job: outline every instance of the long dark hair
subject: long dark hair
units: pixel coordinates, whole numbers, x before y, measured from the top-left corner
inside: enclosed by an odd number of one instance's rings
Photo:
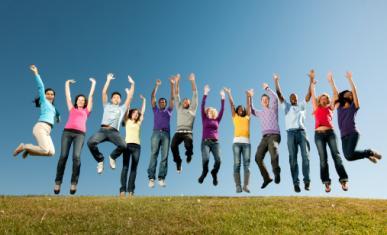
[[[247,114],[245,107],[241,106],[243,105],[239,105],[235,108],[235,112],[239,117],[238,110],[240,108],[244,109],[243,110],[241,117],[245,117]]]
[[[41,104],[39,95],[38,97],[35,98],[33,102],[37,108],[39,108]],[[52,91],[55,97],[55,91],[51,88],[46,88],[44,93],[46,94],[48,91]],[[54,106],[54,99],[52,103]]]
[[[351,99],[347,98],[343,95],[345,95],[345,93],[350,92],[349,90],[345,90],[341,92],[340,92],[338,96],[338,98],[335,102],[335,104],[339,103],[340,106],[344,106],[347,103],[352,104],[353,101]]]
[[[84,97],[85,101],[85,103],[83,107],[84,110],[87,106],[88,102],[88,101],[85,95],[81,94],[77,95],[75,98],[74,107],[77,108],[78,108],[77,103],[77,102],[80,97]]]
[[[136,111],[138,112],[138,118],[135,120],[134,121],[136,124],[140,119],[142,114],[141,113],[139,109],[130,109],[130,110],[128,109],[125,113],[124,118],[122,122],[122,126],[126,126],[125,125],[128,119],[130,119],[133,113]]]

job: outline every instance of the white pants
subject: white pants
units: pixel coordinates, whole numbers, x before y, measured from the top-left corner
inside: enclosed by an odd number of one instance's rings
[[[53,156],[55,153],[55,149],[50,135],[51,131],[51,127],[49,124],[42,122],[37,122],[33,128],[33,135],[35,138],[38,145],[39,146],[37,146],[30,144],[25,144],[24,146],[24,150],[28,152],[31,156]]]

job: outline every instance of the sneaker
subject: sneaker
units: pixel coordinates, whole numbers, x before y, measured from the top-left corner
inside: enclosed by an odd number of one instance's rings
[[[376,157],[372,156],[368,157],[368,158],[372,163],[376,164],[378,161]]]
[[[181,160],[177,162],[176,163],[177,173],[180,174],[181,174],[182,170],[182,161]]]
[[[325,192],[327,193],[331,192],[331,190],[330,183],[325,183]]]
[[[248,186],[243,186],[243,188],[242,188],[244,192],[249,193],[250,193],[250,190],[249,190]]]
[[[188,164],[191,162],[192,158],[192,156],[187,156],[186,161]]]
[[[77,189],[77,185],[75,184],[71,184],[70,190],[70,194],[73,195],[76,193]]]
[[[126,196],[124,191],[122,191],[121,193],[120,191],[119,197],[125,197]]]
[[[102,162],[98,162],[97,165],[97,173],[100,174],[103,172],[104,167],[104,163]]]
[[[116,167],[116,160],[114,159],[110,156],[109,157],[110,168],[112,169],[115,169]]]
[[[213,170],[212,169],[211,174],[213,178],[213,185],[216,186],[218,185],[217,173],[213,172],[215,171]]]
[[[268,180],[263,182],[262,187],[261,185],[261,189],[264,189],[267,185],[273,181],[274,180],[270,179]]]
[[[300,193],[301,191],[300,187],[297,183],[295,186],[294,184],[294,190],[296,193]]]
[[[24,150],[24,144],[22,143],[14,150],[13,155],[15,157],[19,154]]]
[[[149,179],[149,181],[148,185],[150,188],[154,188],[155,186],[155,180],[153,179]]]
[[[24,151],[22,155],[22,158],[25,159],[28,157],[28,152],[26,151]]]
[[[134,192],[129,192],[128,195],[129,197],[133,197],[134,196]]]
[[[60,193],[61,185],[59,184],[55,184],[54,188],[54,192],[55,194],[59,194]]]
[[[279,174],[275,175],[274,183],[275,182],[277,184],[281,183],[280,182],[280,174]]]
[[[158,182],[159,186],[164,187],[166,187],[166,184],[164,179],[159,179]]]
[[[242,188],[239,184],[237,187],[236,185],[236,193],[242,193]]]
[[[310,182],[305,182],[304,185],[305,183],[304,188],[305,190],[309,191],[310,189]]]
[[[344,191],[348,191],[348,182],[347,181],[343,181],[342,183],[341,181],[342,190]]]

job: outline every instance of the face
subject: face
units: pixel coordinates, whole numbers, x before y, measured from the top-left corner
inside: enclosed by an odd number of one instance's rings
[[[210,119],[216,119],[217,117],[217,113],[216,109],[212,108],[208,108],[206,114],[207,112],[207,117]]]
[[[183,102],[183,107],[184,109],[188,109],[190,106],[190,100],[188,99],[184,99]]]
[[[164,99],[160,99],[158,103],[160,109],[165,109],[167,104],[166,100]]]
[[[119,105],[121,101],[121,99],[120,95],[116,94],[114,94],[111,98],[111,103],[114,105]]]
[[[132,112],[132,115],[130,119],[133,120],[137,120],[139,116],[139,114],[138,110],[136,110]]]
[[[348,91],[344,93],[344,98],[348,99],[352,101],[353,101],[353,95],[351,91]]]
[[[239,106],[237,110],[237,113],[239,116],[243,116],[244,112],[244,111],[243,107]]]
[[[266,108],[270,107],[269,106],[269,98],[266,96],[262,96],[261,101],[261,105]]]
[[[85,101],[86,101],[84,96],[79,96],[76,102],[78,108],[83,108],[85,105]]]
[[[298,103],[298,98],[296,94],[292,93],[289,98],[290,98],[290,101],[291,105],[297,105]]]
[[[325,95],[323,95],[322,97],[321,95],[320,101],[319,101],[322,107],[323,106],[324,107],[330,104],[330,102],[329,98]]]
[[[54,91],[50,90],[48,90],[45,94],[46,99],[51,103],[53,103],[55,96]]]

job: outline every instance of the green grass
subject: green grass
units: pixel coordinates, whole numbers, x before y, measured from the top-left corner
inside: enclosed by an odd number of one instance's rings
[[[298,234],[302,233],[315,234],[387,234],[387,200],[370,200],[339,198],[283,197],[245,197],[239,198],[217,197],[140,197],[126,198],[104,197],[29,197],[1,196],[0,201],[0,234],[70,234],[79,233],[112,234],[244,234]]]

